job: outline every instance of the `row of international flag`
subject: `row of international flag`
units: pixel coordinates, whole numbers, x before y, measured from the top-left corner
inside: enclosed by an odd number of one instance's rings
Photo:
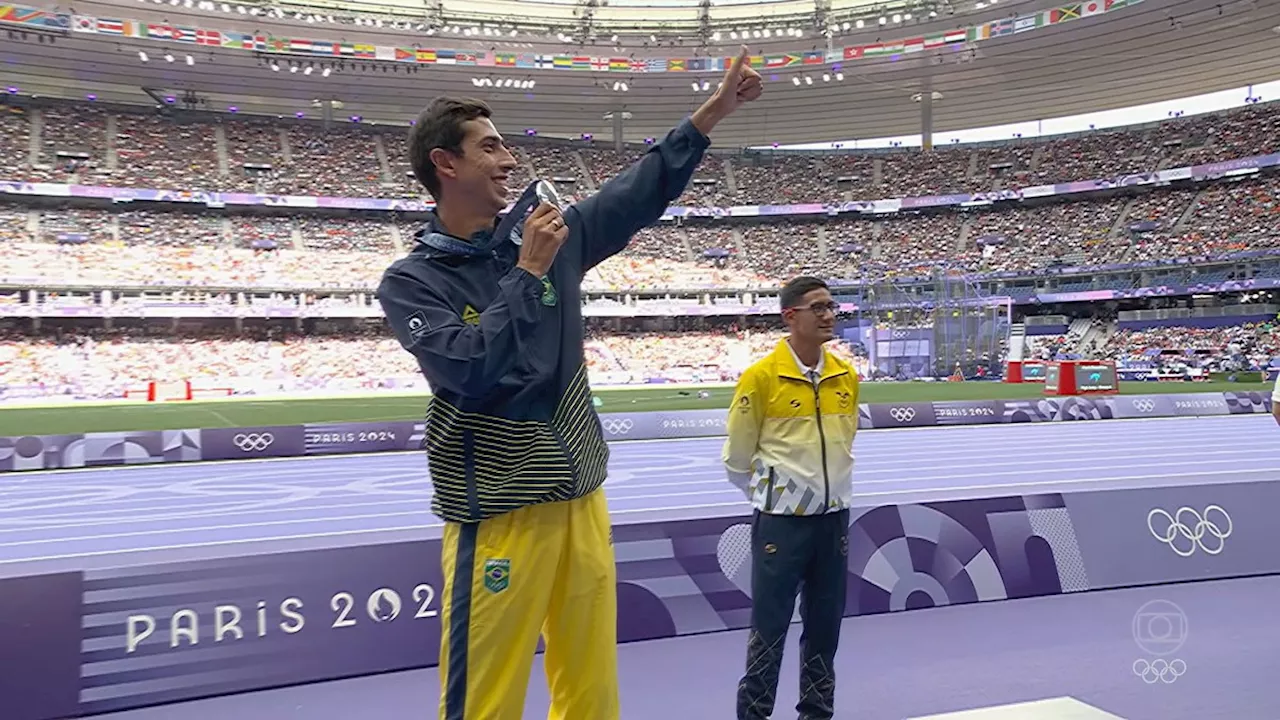
[[[634,73],[723,71],[732,61],[732,57],[645,58],[412,48],[309,39],[149,23],[133,20],[71,15],[65,25],[74,32],[157,40],[195,45],[324,58],[346,58],[443,65]],[[778,69],[801,66],[814,66],[867,58],[890,58],[957,44],[981,41],[1016,34],[1108,12],[1138,4],[1143,0],[1088,0],[1051,9],[959,29],[896,40],[835,49],[751,56],[750,65],[758,69]],[[19,6],[0,5],[0,22],[18,24],[52,15],[48,12]]]

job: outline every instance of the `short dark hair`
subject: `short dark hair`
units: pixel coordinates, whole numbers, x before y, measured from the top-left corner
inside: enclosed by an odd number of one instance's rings
[[[418,116],[409,136],[409,160],[415,177],[435,199],[440,199],[440,182],[430,155],[433,149],[441,148],[460,155],[463,151],[462,144],[466,136],[464,123],[479,118],[491,118],[492,112],[489,106],[481,100],[463,97],[440,96],[434,99]]]
[[[810,276],[798,276],[787,282],[782,288],[780,294],[780,309],[786,309],[797,307],[805,295],[815,290],[829,288],[826,282],[818,277]]]

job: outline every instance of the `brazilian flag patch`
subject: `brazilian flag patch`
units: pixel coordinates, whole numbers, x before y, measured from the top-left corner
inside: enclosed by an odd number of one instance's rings
[[[484,586],[490,592],[496,594],[504,591],[509,587],[510,571],[510,559],[487,559],[484,566]]]

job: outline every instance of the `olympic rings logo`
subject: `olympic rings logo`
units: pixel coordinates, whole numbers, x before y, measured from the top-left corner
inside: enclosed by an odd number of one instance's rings
[[[612,435],[626,435],[634,426],[632,419],[623,419],[609,418],[602,421],[603,428]]]
[[[1191,557],[1197,548],[1209,555],[1216,555],[1222,552],[1225,546],[1225,539],[1233,533],[1233,522],[1230,516],[1220,505],[1208,505],[1202,515],[1192,508],[1183,506],[1171,516],[1167,511],[1157,508],[1148,513],[1148,527],[1153,537],[1167,545],[1180,557]],[[1221,516],[1215,521],[1211,516],[1215,511]],[[1187,515],[1189,522],[1182,521]],[[1206,542],[1205,537],[1211,538]]]
[[[274,443],[274,436],[270,433],[253,433],[247,434],[241,433],[233,437],[233,444],[241,450],[245,452],[259,451],[264,451]]]
[[[894,330],[891,336],[895,339],[900,339],[908,337],[908,332],[904,330]]]
[[[910,421],[915,418],[916,413],[915,409],[910,407],[895,407],[890,409],[889,414],[895,420],[901,423],[905,423]]]
[[[1180,659],[1169,661],[1162,659],[1157,659],[1150,661],[1139,659],[1133,663],[1133,672],[1147,684],[1153,684],[1160,682],[1170,684],[1187,672],[1186,662]]]
[[[1136,398],[1131,401],[1134,408],[1140,412],[1152,412],[1155,408],[1155,404],[1153,400],[1148,398]]]

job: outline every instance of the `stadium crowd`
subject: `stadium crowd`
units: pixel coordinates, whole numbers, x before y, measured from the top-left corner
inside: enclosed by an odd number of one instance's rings
[[[972,273],[1038,270],[1058,265],[1090,265],[1202,258],[1244,250],[1280,250],[1280,176],[1269,176],[1190,190],[1163,188],[1132,198],[1117,197],[1005,208],[813,221],[663,223],[640,232],[625,253],[586,278],[585,287],[594,290],[647,290],[668,288],[759,287],[802,272],[844,279],[872,279],[919,276],[937,267]],[[369,288],[387,265],[410,245],[417,223],[411,218],[227,215],[210,211],[106,210],[71,208],[40,210],[0,202],[0,239],[6,243],[12,260],[0,266],[0,277],[47,283],[93,276],[110,283],[228,284],[269,282],[280,288],[316,287]]]
[[[763,223],[693,220],[680,225],[660,224],[638,236],[622,260],[604,267],[586,282],[591,289],[623,290],[773,285],[780,278],[807,271],[844,279],[876,279],[922,275],[939,266],[962,272],[1032,271],[1054,265],[1093,265],[1202,257],[1239,250],[1277,248],[1280,179],[1264,176],[1192,189],[1156,189],[1136,195],[1012,207]],[[0,112],[0,176],[9,179],[182,189],[207,189],[319,195],[402,197],[420,192],[408,169],[404,131],[349,123],[325,133],[312,124],[244,118],[138,114],[81,104]],[[0,236],[18,255],[0,274],[35,281],[86,277],[163,278],[174,284],[274,282],[281,287],[367,287],[377,269],[405,249],[418,222],[412,217],[257,216],[216,212],[109,211],[81,209],[36,210],[6,203],[0,206]],[[974,191],[1089,178],[1273,152],[1280,146],[1272,104],[1260,104],[1222,115],[1174,119],[1156,126],[978,148],[960,147],[917,152],[819,154],[753,153],[708,156],[679,204],[712,205],[829,201]],[[642,148],[619,152],[594,142],[556,143],[515,138],[518,161],[513,192],[533,177],[556,178],[572,196],[583,197],[634,159]],[[189,248],[180,254],[119,252],[115,245]],[[74,251],[50,246],[76,244]]]
[[[1102,349],[1103,359],[1112,359],[1122,366],[1179,372],[1195,368],[1213,371],[1236,371],[1265,369],[1272,365],[1272,358],[1280,358],[1280,329],[1273,323],[1249,323],[1240,325],[1212,328],[1186,327],[1159,327],[1141,330],[1119,330]]]
[[[239,332],[226,329],[186,329],[177,334],[165,328],[48,329],[36,334],[11,330],[0,331],[0,397],[66,395],[99,398],[123,397],[127,391],[144,391],[148,383],[190,379],[193,388],[261,394],[315,390],[329,391],[384,388],[425,388],[412,358],[381,328],[310,335],[278,328],[248,327]],[[746,329],[735,325],[709,331],[624,332],[593,330],[587,338],[587,363],[594,385],[633,383],[656,379],[702,382],[730,381],[777,343],[783,333],[775,329]],[[1270,322],[1221,328],[1165,327],[1141,331],[1118,331],[1103,348],[1102,357],[1116,360],[1121,367],[1164,369],[1248,370],[1268,367],[1272,357],[1280,357],[1280,329]],[[838,340],[831,347],[866,374],[868,366],[857,359],[862,351]]]
[[[1196,259],[1239,250],[1280,249],[1280,177],[1265,174],[1220,180],[1197,188],[1162,188],[1053,202],[857,217],[762,220],[693,218],[640,231],[626,252],[590,271],[583,287],[606,292],[775,287],[780,279],[803,272],[854,280],[912,277],[940,267],[966,272],[1033,271],[1053,266]],[[289,302],[262,294],[274,289],[372,289],[384,268],[410,245],[421,218],[383,213],[246,213],[213,208],[56,207],[0,201],[0,285],[38,285],[257,288],[255,303]],[[0,179],[152,188],[363,197],[417,197],[421,191],[408,169],[404,130],[349,124],[324,132],[312,124],[240,118],[145,114],[78,105],[0,111]],[[1032,142],[887,153],[719,153],[707,155],[678,206],[829,202],[988,190],[1085,179],[1280,151],[1280,124],[1271,105],[1255,105],[1229,114],[1178,119],[1149,127]],[[410,361],[382,335],[229,335],[224,331],[146,336],[135,331],[101,330],[32,336],[9,332],[0,342],[0,387],[81,385],[89,395],[112,396],[150,381],[185,376],[204,384],[265,382],[265,390],[333,385],[364,387],[418,381]],[[722,380],[777,339],[771,332],[596,333],[591,340],[590,367],[598,377],[633,381],[657,375]],[[1278,349],[1270,328],[1119,333],[1111,337],[1105,352],[1125,363],[1189,362],[1233,367],[1266,362]],[[519,166],[510,185],[517,191],[533,177],[553,178],[569,196],[584,197],[636,158],[643,147],[618,152],[599,143],[514,140]],[[47,303],[85,302],[89,296],[71,292],[45,297]],[[232,304],[231,293],[195,295],[203,302]],[[355,367],[349,357],[370,359]]]
[[[346,123],[325,133],[313,123],[176,113],[164,115],[108,110],[89,104],[46,106],[29,110],[11,106],[0,117],[0,172],[4,179],[140,187],[363,197],[416,197],[421,191],[408,173],[406,132],[401,128]],[[1280,122],[1271,104],[1256,104],[1225,114],[1178,118],[1147,127],[1102,131],[1046,141],[1024,140],[988,147],[942,147],[932,151],[802,154],[781,151],[710,155],[696,175],[695,182],[677,204],[696,206],[825,202],[936,194],[969,193],[1145,172],[1162,167],[1196,164],[1276,152],[1280,147]],[[518,189],[530,177],[557,177],[576,194],[582,196],[644,152],[641,145],[619,152],[600,141],[553,142],[511,137],[521,167],[511,185]],[[36,153],[30,152],[34,132]]]

